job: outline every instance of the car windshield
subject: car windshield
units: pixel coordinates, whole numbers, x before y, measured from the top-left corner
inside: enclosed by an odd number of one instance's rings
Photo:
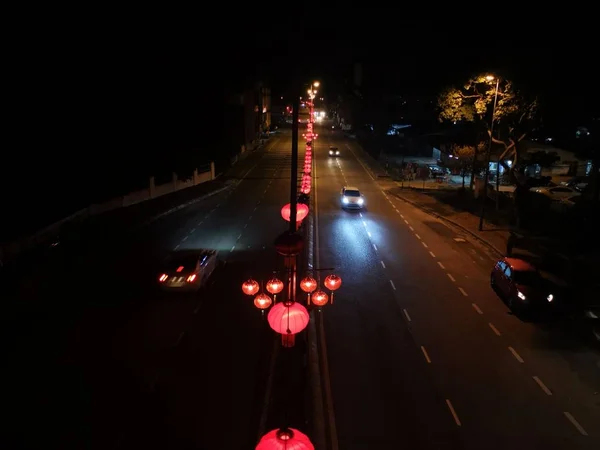
[[[540,276],[537,272],[533,271],[514,271],[514,279],[515,283],[526,286],[533,286],[539,284],[541,280]]]
[[[170,271],[177,271],[180,267],[184,267],[180,271],[187,271],[195,269],[198,259],[196,256],[188,256],[184,257],[180,257],[174,258],[168,261],[166,269]]]
[[[344,194],[345,196],[354,197],[360,197],[360,192],[356,190],[345,190]]]

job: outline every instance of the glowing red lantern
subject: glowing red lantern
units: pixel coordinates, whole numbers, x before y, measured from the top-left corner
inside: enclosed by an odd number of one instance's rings
[[[272,299],[267,294],[261,293],[254,298],[254,306],[261,310],[264,310],[270,307],[272,303]]]
[[[303,187],[301,190],[302,193],[308,195],[310,192],[310,187]]]
[[[300,222],[308,216],[309,210],[308,206],[303,204],[297,204],[296,218],[296,222]],[[288,203],[282,207],[281,212],[283,219],[289,222],[291,218],[291,205]]]
[[[280,235],[276,238],[274,244],[277,252],[283,256],[287,256],[288,257],[298,255],[303,250],[304,239],[301,235],[287,231]]]
[[[256,447],[256,450],[314,450],[314,446],[306,435],[295,429],[291,428],[282,428],[284,429],[273,430],[263,436]]]
[[[330,274],[332,275],[329,275],[325,278],[324,283],[327,288],[332,291],[339,289],[342,283],[342,279],[338,276],[334,274]]]
[[[316,290],[318,285],[317,281],[313,278],[309,276],[308,276],[304,278],[303,278],[300,283],[300,287],[303,291],[307,293],[307,304],[310,304],[311,297],[311,293]]]
[[[308,145],[306,147],[306,151],[312,151],[312,147]]]
[[[248,279],[248,280],[242,283],[242,290],[245,294],[250,296],[254,295],[259,292],[260,287],[257,281],[256,281],[252,279]]]
[[[304,306],[296,302],[281,302],[273,306],[268,315],[268,321],[271,328],[276,332],[282,335],[282,345],[285,347],[292,347],[295,342],[295,335],[305,329],[309,321],[309,314]]]
[[[284,287],[284,282],[276,278],[272,278],[274,279],[269,280],[266,285],[266,290],[270,293],[274,295],[278,294],[282,291]]]
[[[325,305],[328,303],[329,299],[328,295],[323,291],[318,291],[314,292],[311,297],[312,303],[317,306],[320,307]]]
[[[338,276],[334,274],[331,274],[326,277],[324,281],[324,286],[331,291],[331,302],[333,305],[334,297],[334,291],[335,291],[341,287],[342,281],[341,277]]]

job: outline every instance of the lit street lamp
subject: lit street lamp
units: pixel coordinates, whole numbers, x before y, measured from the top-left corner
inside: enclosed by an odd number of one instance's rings
[[[479,224],[479,231],[483,231],[483,223],[485,211],[485,205],[487,197],[487,192],[489,173],[489,168],[491,155],[491,151],[493,139],[494,119],[497,102],[500,78],[489,75],[485,78],[489,82],[496,80],[495,92],[490,129],[490,135],[486,159],[485,174],[480,217]],[[496,195],[496,204],[498,208],[499,173],[499,160],[497,166]]]

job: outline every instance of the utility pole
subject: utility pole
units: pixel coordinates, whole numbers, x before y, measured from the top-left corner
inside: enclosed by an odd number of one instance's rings
[[[297,182],[298,176],[298,147],[299,125],[299,94],[296,92],[292,106],[293,109],[292,114],[292,129],[291,168],[290,193],[290,232],[292,233],[296,232],[297,204],[297,193],[298,186]]]

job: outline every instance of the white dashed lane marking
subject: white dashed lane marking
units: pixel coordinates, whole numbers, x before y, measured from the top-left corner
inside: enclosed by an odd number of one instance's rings
[[[501,336],[501,334],[499,330],[498,330],[490,321],[489,326],[492,330],[497,336]]]
[[[395,285],[392,280],[389,280],[389,282],[393,290],[397,290],[396,289]]]
[[[456,282],[455,278],[451,275],[452,274],[447,273],[448,278],[453,282]]]
[[[458,287],[458,289],[461,293],[463,296],[468,297],[468,296],[467,292],[463,289],[464,288]]]
[[[483,311],[481,310],[477,304],[473,303],[472,306],[476,312],[480,315],[483,315]]]
[[[524,361],[521,356],[517,353],[515,349],[509,346],[508,349],[515,358],[519,363],[524,363]]]
[[[384,269],[386,268],[385,263],[382,261],[380,261],[381,264]]]

